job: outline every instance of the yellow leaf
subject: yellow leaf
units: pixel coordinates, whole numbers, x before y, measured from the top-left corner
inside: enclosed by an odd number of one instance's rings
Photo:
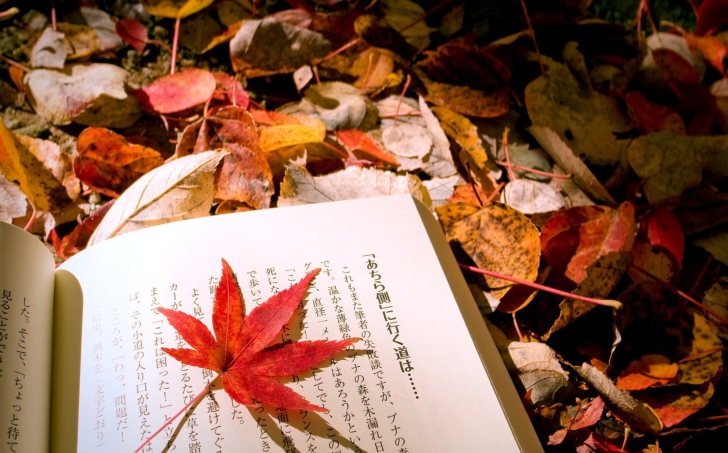
[[[478,133],[477,127],[466,117],[454,112],[446,107],[436,107],[431,108],[440,121],[440,124],[445,133],[459,144],[468,154],[479,168],[483,169],[488,158]]]
[[[325,137],[325,126],[319,121],[323,129],[301,124],[285,124],[268,127],[260,131],[260,143],[261,149],[265,152],[269,152],[283,147],[297,145],[305,143],[313,143],[322,142]]]
[[[214,0],[140,0],[141,3],[148,12],[153,15],[177,19],[188,16],[197,12],[212,4]]]

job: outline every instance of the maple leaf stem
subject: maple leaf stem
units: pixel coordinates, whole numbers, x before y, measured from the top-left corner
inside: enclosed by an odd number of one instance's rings
[[[406,80],[405,85],[400,96],[395,113],[394,118],[393,127],[396,127],[400,107],[403,100],[405,94],[411,82],[411,77],[408,73]]]
[[[51,19],[52,29],[53,31],[57,31],[57,22],[56,15],[55,0],[51,0]]]
[[[30,229],[35,221],[37,216],[37,212],[38,212],[34,202],[29,198],[27,198],[27,200],[30,205],[32,209],[32,212],[28,222],[24,228],[25,231],[30,231]]]
[[[22,64],[8,58],[4,56],[0,55],[0,59],[10,65],[20,69],[24,71],[25,72],[29,72],[32,70],[26,66],[22,65]]]
[[[150,442],[177,418],[186,411],[199,400],[206,395],[210,388],[212,386],[219,376],[218,375],[205,386],[203,390],[199,393],[188,403],[179,411],[168,420],[156,431],[139,446],[134,452],[135,453],[139,452]]]
[[[324,142],[321,142],[322,145],[327,148],[339,154],[346,159],[347,159],[352,156],[348,154],[329,144]]]
[[[485,202],[485,203],[489,203],[493,201],[499,194],[501,189],[506,185],[502,181],[488,197]]]
[[[521,5],[530,33],[533,42],[541,72],[544,75],[545,71],[540,52],[537,42],[535,34],[526,5],[525,0],[521,0]]]
[[[153,44],[158,45],[166,50],[171,53],[173,53],[173,49],[170,46],[163,42],[159,40],[151,39],[153,40],[147,40],[146,43],[149,44]]]
[[[689,294],[692,296],[692,295],[696,290],[703,278],[713,260],[713,256],[711,253],[706,261],[691,289]]]
[[[442,0],[441,2],[431,9],[419,17],[413,22],[398,31],[400,34],[414,26],[424,20],[430,15],[434,13],[446,5],[452,2],[454,0]]]
[[[327,55],[321,60],[319,61],[325,61],[343,52],[347,49],[357,44],[361,39],[362,38],[355,38],[342,46],[336,50],[333,51]]]
[[[519,341],[523,343],[524,339],[517,321],[516,316],[517,311],[513,311],[515,312],[512,312],[513,323],[519,338]]]
[[[726,326],[728,326],[728,319],[720,315],[713,310],[707,307],[689,295],[670,284],[662,280],[648,271],[636,265],[632,264],[630,267],[661,283],[678,295],[713,316]]]
[[[526,171],[532,173],[549,177],[557,179],[569,179],[573,178],[573,174],[567,174],[565,175],[552,173],[520,165],[511,163],[511,167]],[[505,166],[509,163],[502,161],[496,161],[496,164]]]
[[[181,21],[181,17],[177,17],[175,24],[172,49],[171,64],[170,74],[175,74],[178,45],[180,27]]]
[[[10,17],[18,13],[19,12],[18,8],[14,7],[13,7],[0,13],[0,19],[7,17]]]
[[[515,181],[517,178],[513,171],[513,166],[510,160],[508,148],[508,139],[509,129],[510,128],[506,127],[503,133],[502,142],[504,153],[506,159],[507,171],[510,181]]]
[[[622,304],[618,301],[597,299],[579,295],[560,290],[526,280],[482,269],[474,266],[465,265],[459,263],[459,267],[473,272],[509,281],[533,288],[541,290],[571,299],[579,300],[601,306],[606,306],[617,309],[621,308]]]
[[[473,178],[471,173],[470,162],[466,162],[467,174],[469,182],[472,188],[474,194],[481,207],[485,206],[484,205],[482,200],[481,200],[479,195]]]

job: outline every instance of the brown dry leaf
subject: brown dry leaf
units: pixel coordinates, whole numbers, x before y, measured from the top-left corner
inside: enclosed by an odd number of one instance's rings
[[[629,163],[638,175],[645,180],[644,191],[649,201],[653,203],[669,197],[679,195],[688,188],[699,185],[702,181],[704,172],[710,176],[721,179],[728,176],[728,136],[679,136],[669,131],[661,131],[637,138],[629,146]]]
[[[589,195],[594,198],[605,202],[612,205],[616,205],[616,201],[612,197],[584,163],[566,144],[554,131],[547,127],[539,126],[533,126],[527,129],[556,163],[568,174],[572,174],[574,182]]]
[[[488,118],[503,115],[509,110],[509,87],[510,73],[506,66],[485,50],[462,42],[450,41],[433,51],[425,51],[426,59],[417,63],[414,69],[426,87],[427,92],[425,98],[437,105],[447,107],[454,111],[465,115]]]
[[[0,221],[11,223],[13,219],[25,216],[27,208],[27,199],[19,187],[6,179],[2,172],[0,172]]]
[[[201,13],[181,22],[180,28],[179,43],[184,46],[190,49],[197,54],[201,54],[220,42],[215,41],[222,35],[224,31],[220,24],[207,13]]]
[[[446,135],[458,143],[461,147],[470,157],[473,162],[481,169],[485,169],[485,164],[488,160],[487,154],[483,145],[476,126],[466,117],[454,112],[446,107],[433,107],[432,112],[439,118],[441,126]]]
[[[516,179],[506,184],[501,194],[500,201],[527,215],[557,211],[567,207],[567,203],[563,196],[552,186],[541,182],[528,179]]]
[[[630,263],[630,254],[626,252],[611,252],[599,258],[586,269],[586,278],[582,280],[572,294],[601,299],[607,296],[620,280]],[[559,304],[560,314],[547,333],[543,336],[544,340],[548,339],[553,333],[567,326],[595,308],[597,305],[576,299],[566,298]]]
[[[22,191],[40,211],[53,212],[59,212],[76,198],[80,190],[80,186],[71,169],[70,157],[63,154],[57,144],[52,142],[15,134],[6,128],[4,124],[0,124],[0,170],[9,181],[19,185]]]
[[[425,48],[429,45],[430,41],[429,35],[437,30],[436,29],[428,27],[425,21],[420,19],[427,13],[422,6],[411,0],[386,0],[383,3],[386,23],[395,30],[401,30],[408,26],[409,28],[401,33],[407,42],[417,49],[421,49]]]
[[[624,390],[643,390],[649,387],[668,384],[678,373],[678,365],[674,363],[667,357],[657,354],[649,354],[643,356],[638,359],[633,361],[620,375],[616,383],[617,388]]]
[[[314,177],[303,167],[292,163],[288,165],[285,177],[281,185],[281,194],[278,200],[278,206],[291,206],[341,200],[372,197],[397,194],[410,194],[429,207],[431,203],[427,190],[417,176],[411,175],[398,176],[391,172],[371,168],[365,169],[354,166],[346,168],[345,170],[323,176]]]
[[[65,20],[71,23],[89,26],[95,31],[98,38],[98,50],[102,52],[115,49],[124,44],[123,41],[116,31],[116,27],[114,19],[106,12],[98,8],[95,8],[82,6],[74,12],[65,16]]]
[[[183,18],[201,10],[212,4],[214,0],[140,0],[140,2],[149,13],[153,15],[171,18]]]
[[[703,297],[703,305],[717,313],[724,318],[728,318],[728,277],[722,276],[710,288]],[[724,338],[727,336],[725,332],[719,330],[719,335]]]
[[[39,37],[32,49],[30,55],[30,60],[32,68],[56,68],[60,69],[64,67],[67,55],[67,51],[63,41],[65,35],[61,32],[55,31],[50,27],[47,27]]]
[[[568,408],[561,413],[561,425],[563,428],[550,435],[548,445],[558,445],[564,441],[569,432],[589,427],[594,425],[600,421],[605,403],[599,396],[585,403],[581,400],[578,405],[566,407]]]
[[[279,21],[270,16],[260,20],[252,20],[244,21],[240,29],[230,42],[230,49],[231,59],[234,69],[249,78],[258,77],[275,74],[293,72],[300,67],[312,63],[328,54],[331,50],[331,43],[322,34],[284,22]]]
[[[174,160],[151,171],[140,178],[123,193],[106,215],[90,239],[88,245],[93,245],[115,236],[148,227],[186,219],[204,216],[209,214],[215,192],[214,183],[214,173],[221,159],[229,153],[216,151],[210,151]]]
[[[372,15],[361,15],[354,21],[354,29],[356,34],[365,42],[373,47],[389,49],[403,59],[408,61],[413,59],[417,52],[417,49],[408,43],[403,36],[390,26],[385,19]]]
[[[59,22],[57,25],[57,30],[64,34],[64,44],[66,48],[67,55],[66,60],[75,60],[87,57],[99,51],[100,44],[98,35],[94,29],[89,26]]]
[[[722,349],[723,345],[717,333],[718,329],[700,313],[695,310],[688,311],[691,327],[683,322],[674,333],[683,343],[680,348],[683,358],[678,362],[679,372],[678,383],[700,385],[710,380],[723,368]],[[692,329],[686,332],[682,329]]]
[[[557,63],[550,63],[548,72],[528,84],[525,90],[525,100],[529,116],[534,126],[543,126],[555,131],[558,136],[575,155],[589,163],[600,165],[624,166],[629,140],[616,138],[614,134],[625,133],[635,128],[622,113],[616,101],[611,97],[581,86],[578,81],[564,65]],[[548,139],[540,142],[545,150],[552,139]],[[568,172],[571,166],[557,160]]]
[[[356,88],[360,89],[363,94],[370,94],[375,92],[379,92],[385,88],[396,86],[401,82],[403,76],[395,74],[395,61],[398,61],[397,56],[385,49],[371,47],[359,54],[357,54],[351,66],[345,73],[358,78],[352,83]]]
[[[86,65],[68,65],[61,71],[41,69],[34,70],[27,74],[24,80],[25,87],[31,104],[38,114],[54,124],[65,125],[73,121],[83,125],[119,128],[129,127],[138,119],[141,113],[137,100],[125,92],[125,82],[129,73],[121,67],[112,64],[94,63]]]
[[[473,214],[448,226],[445,230],[448,241],[458,241],[463,249],[480,268],[525,280],[534,281],[537,275],[540,258],[540,243],[538,230],[525,215],[507,206],[492,203]],[[511,282],[492,277],[484,277],[493,297],[500,299],[516,284]]]
[[[78,136],[77,147],[78,151],[73,163],[74,171],[84,184],[105,195],[116,198],[136,180],[150,170],[163,164],[163,159],[158,151],[139,145],[129,143],[124,137],[108,129],[91,127],[86,129]]]
[[[618,389],[607,376],[588,363],[584,363],[580,366],[572,366],[575,372],[600,394],[614,414],[636,431],[643,433],[656,433],[662,430],[663,424],[652,408],[645,404],[635,399],[625,392]]]
[[[223,200],[231,200],[245,203],[256,209],[268,208],[274,191],[272,173],[259,144],[255,124],[250,114],[243,107],[229,106],[218,110],[215,114],[189,126],[185,129],[177,148],[177,155],[197,154],[213,149],[223,148],[231,152],[223,160],[216,177],[216,198]]]
[[[628,273],[631,279],[636,283],[654,279],[656,277],[667,283],[671,283],[676,273],[674,260],[670,256],[665,250],[659,247],[654,247],[644,238],[639,237],[633,246],[631,251],[633,258],[633,264],[638,267],[647,271],[651,276],[632,268],[628,269]]]

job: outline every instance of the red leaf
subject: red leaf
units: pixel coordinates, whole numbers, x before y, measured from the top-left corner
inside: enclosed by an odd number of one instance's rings
[[[96,209],[91,215],[87,217],[68,234],[59,240],[54,230],[52,231],[53,245],[59,257],[65,260],[78,253],[84,249],[94,231],[116,200],[113,199]]]
[[[213,99],[223,101],[233,105],[247,109],[249,105],[250,99],[248,94],[244,89],[241,82],[231,75],[221,72],[212,72],[217,85],[217,90],[213,96]]]
[[[728,4],[723,0],[704,0],[700,5],[697,16],[696,29],[696,34],[700,36],[704,35],[719,28],[728,22]]]
[[[125,18],[115,24],[116,31],[120,38],[125,42],[141,53],[144,49],[148,41],[148,34],[146,26],[137,20],[129,18]]]
[[[214,336],[201,321],[184,313],[163,308],[158,309],[193,349],[183,348],[179,349],[161,348],[167,353],[178,360],[189,365],[210,369],[220,373],[224,390],[237,402],[247,405],[253,404],[253,400],[288,409],[323,411],[328,409],[310,403],[303,397],[273,378],[288,376],[306,371],[343,350],[359,339],[306,341],[271,345],[297,308],[310,283],[318,273],[318,268],[307,275],[298,283],[272,297],[264,303],[254,308],[246,318],[243,299],[230,267],[224,259],[222,274],[216,293],[213,310],[213,324]]]
[[[652,212],[647,221],[647,235],[651,245],[661,247],[668,251],[679,265],[682,266],[682,262],[684,250],[685,242],[684,236],[679,222],[673,213],[665,208],[657,207]]]
[[[565,275],[578,284],[586,277],[586,269],[598,259],[611,252],[620,251],[630,251],[634,242],[636,227],[634,216],[634,206],[628,202],[624,202],[616,209],[592,206],[571,208],[555,213],[544,226],[541,233],[542,252],[547,261],[553,265],[563,264],[567,263]]]
[[[159,78],[151,84],[140,89],[131,92],[142,105],[161,114],[175,113],[205,103],[214,93],[216,86],[215,76],[210,71],[194,68],[189,68],[180,72]]]
[[[684,122],[681,116],[670,108],[649,102],[641,92],[637,91],[633,91],[625,94],[624,98],[634,115],[640,127],[640,131],[644,134],[651,132],[665,130],[670,130],[679,135],[686,135],[686,128]]]
[[[399,165],[399,163],[394,156],[381,149],[373,139],[367,133],[354,129],[349,130],[342,130],[335,133],[337,137],[345,148],[351,152],[359,150],[367,155],[392,165]]]

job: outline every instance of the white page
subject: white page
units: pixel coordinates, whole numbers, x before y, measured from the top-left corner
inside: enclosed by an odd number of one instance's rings
[[[52,256],[43,243],[35,237],[8,223],[0,222],[0,434],[0,451],[33,452],[47,451],[50,418],[51,364],[51,348],[53,308],[54,263]]]
[[[374,348],[372,353],[348,354],[331,367],[327,363],[287,384],[314,403],[331,409],[330,413],[318,414],[236,407],[222,389],[214,392],[216,404],[207,396],[177,432],[173,448],[177,451],[310,451],[356,451],[357,447],[366,452],[478,451],[486,444],[494,451],[519,451],[511,429],[524,429],[523,450],[536,451],[541,449],[491,340],[489,352],[499,383],[519,423],[509,424],[464,321],[414,201],[408,195],[242,213],[175,223],[112,239],[87,250],[61,266],[76,276],[83,287],[84,309],[78,440],[78,451],[132,451],[206,384],[211,374],[182,364],[159,352],[161,338],[167,347],[183,346],[164,317],[153,311],[156,304],[198,315],[210,327],[214,279],[220,276],[220,258],[227,259],[237,276],[249,310],[278,290],[298,282],[308,268],[323,267],[303,309],[295,314],[287,339],[297,340],[301,321],[305,322],[304,339],[341,339],[343,330],[370,343],[358,342],[357,349]],[[457,280],[458,293],[478,316],[449,250],[449,278]],[[162,452],[177,422],[153,441],[148,451]],[[384,286],[390,302],[379,305],[375,279]],[[429,217],[441,253],[448,245]],[[481,318],[469,320],[481,337],[485,329]],[[374,262],[379,278],[371,275]],[[277,276],[269,281],[270,268]]]

